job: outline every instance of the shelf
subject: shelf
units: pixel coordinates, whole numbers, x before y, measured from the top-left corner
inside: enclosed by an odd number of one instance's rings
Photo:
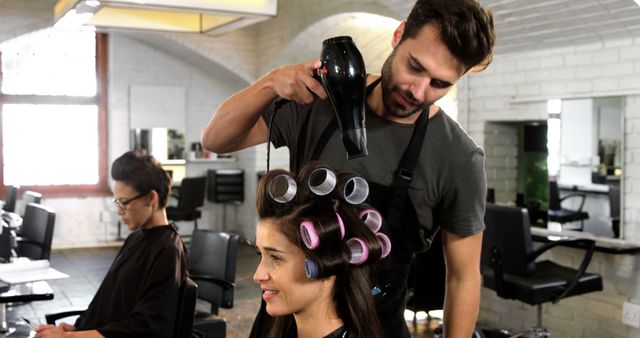
[[[222,159],[212,158],[207,159],[205,158],[201,158],[199,159],[195,159],[187,160],[187,163],[217,163],[230,162],[234,162],[237,160],[234,158],[220,158]]]

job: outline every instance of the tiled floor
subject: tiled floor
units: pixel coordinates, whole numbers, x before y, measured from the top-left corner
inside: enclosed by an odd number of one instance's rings
[[[51,301],[35,302],[13,307],[10,311],[10,316],[23,316],[35,323],[44,322],[44,314],[60,311],[71,308],[86,308],[100,284],[105,274],[117,252],[118,247],[104,248],[54,250],[51,259],[51,265],[55,268],[68,274],[71,278],[50,281],[56,297]],[[240,245],[238,258],[234,307],[230,309],[220,309],[219,315],[227,320],[227,337],[234,338],[241,338],[248,337],[254,317],[259,307],[260,299],[260,288],[251,280],[254,270],[258,263],[259,258],[255,253],[255,249],[247,245]],[[428,338],[433,337],[432,330],[426,321],[421,320],[416,327],[409,323],[412,336],[418,338]],[[208,305],[203,302],[198,302],[198,309],[208,311]]]

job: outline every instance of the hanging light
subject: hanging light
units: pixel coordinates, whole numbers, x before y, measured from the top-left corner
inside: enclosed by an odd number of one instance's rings
[[[116,0],[57,0],[54,9],[54,18],[56,25],[69,24],[95,27],[99,29],[125,29],[193,33],[219,34],[244,27],[277,16],[277,0]]]

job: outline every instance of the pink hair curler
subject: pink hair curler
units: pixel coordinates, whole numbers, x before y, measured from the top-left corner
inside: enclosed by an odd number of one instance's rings
[[[320,240],[312,222],[310,221],[303,221],[300,225],[300,233],[303,241],[305,245],[308,249],[313,250],[319,246]]]
[[[369,250],[366,244],[362,239],[357,237],[353,237],[346,242],[349,249],[351,253],[350,263],[355,265],[359,265],[365,262],[368,258],[369,254]]]
[[[382,217],[380,213],[374,209],[370,208],[364,210],[360,212],[359,216],[362,220],[369,228],[372,232],[377,233],[380,229],[382,225]]]
[[[387,235],[386,235],[382,233],[376,233],[376,236],[380,242],[380,243],[382,247],[382,251],[381,258],[384,258],[388,256],[391,250],[391,242]]]
[[[340,229],[341,235],[341,239],[343,239],[345,235],[345,228],[344,223],[340,215],[336,211],[336,217],[337,215],[338,222]]]

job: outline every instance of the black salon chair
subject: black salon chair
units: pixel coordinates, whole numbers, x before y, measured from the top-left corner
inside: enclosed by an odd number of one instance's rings
[[[27,257],[33,260],[46,259],[50,259],[52,240],[55,222],[55,210],[39,204],[31,203],[26,206],[21,231],[21,235],[17,239],[16,253],[18,257]]]
[[[620,238],[620,202],[621,194],[619,186],[610,185],[609,188],[609,194],[608,192],[610,210],[610,214],[612,230],[615,238]]]
[[[548,337],[548,332],[542,326],[542,304],[548,302],[556,303],[562,299],[568,297],[602,290],[602,279],[600,275],[586,272],[595,247],[595,241],[584,239],[560,240],[545,244],[534,251],[530,230],[529,216],[526,209],[515,207],[499,206],[492,204],[487,204],[485,216],[486,229],[483,237],[482,260],[482,273],[484,286],[495,291],[500,298],[518,300],[537,307],[537,324],[530,330],[534,337]],[[568,244],[585,248],[585,255],[578,269],[565,267],[548,260],[536,261],[539,256],[554,247]]]
[[[171,196],[177,199],[178,203],[177,206],[169,206],[166,208],[167,216],[170,221],[194,221],[194,229],[197,229],[197,220],[203,215],[199,208],[203,206],[206,186],[206,177],[191,177],[189,178],[183,178],[179,188]]]
[[[18,187],[10,185],[6,187],[6,191],[4,199],[3,211],[10,212],[15,212],[16,203],[18,191]]]
[[[42,199],[42,194],[37,192],[31,191],[25,191],[22,196],[21,203],[19,207],[17,208],[16,213],[22,217],[26,216],[25,215],[26,210],[26,206],[30,204],[31,203],[40,204]]]
[[[186,278],[182,285],[180,286],[176,312],[176,320],[174,328],[174,333],[173,337],[178,338],[188,338],[192,337],[193,325],[198,288],[197,284],[193,282],[190,278]],[[55,325],[58,320],[69,317],[81,315],[85,310],[71,310],[52,314],[46,314],[45,317],[47,324]]]
[[[586,198],[586,194],[580,193],[572,193],[566,194],[561,197],[560,196],[558,185],[556,181],[549,181],[549,206],[548,215],[549,221],[560,223],[562,225],[567,223],[580,221],[580,231],[584,230],[584,220],[589,218],[589,214],[583,210]],[[578,210],[573,210],[562,208],[562,202],[572,198],[582,198]]]
[[[196,312],[195,329],[201,331],[206,331],[208,337],[224,337],[226,332],[226,323],[223,318],[217,317],[220,307],[229,309],[233,307],[237,255],[239,235],[224,232],[198,229],[193,232],[190,251],[190,276],[199,286],[198,298],[210,304],[210,312]]]

